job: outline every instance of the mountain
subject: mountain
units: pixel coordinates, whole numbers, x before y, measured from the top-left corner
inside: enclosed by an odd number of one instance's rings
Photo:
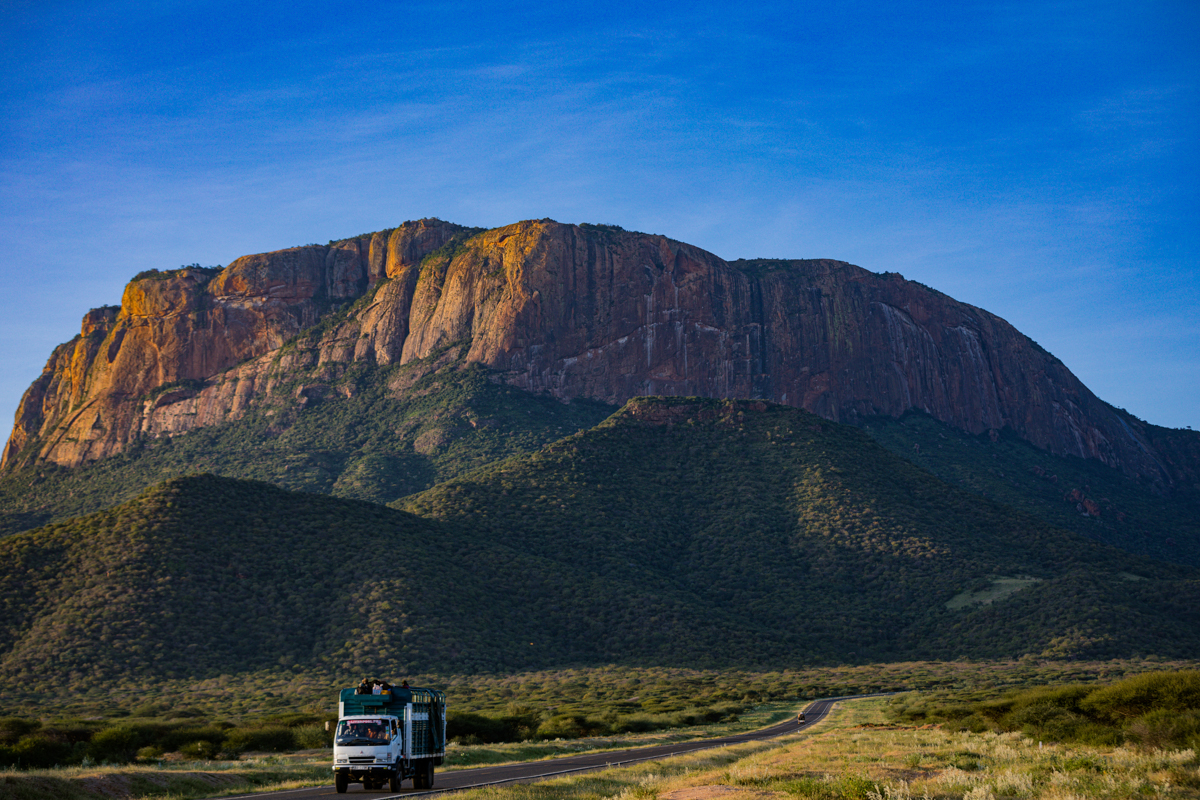
[[[178,436],[138,437],[119,453],[72,469],[44,462],[10,470],[0,478],[0,536],[95,511],[135,497],[146,487],[170,478],[201,472],[266,481],[285,488],[384,503],[426,488],[478,466],[531,450],[602,421],[616,409],[585,399],[566,404],[545,395],[534,395],[492,380],[488,370],[459,358],[460,347],[407,364],[349,369],[335,385],[335,399],[290,406],[250,407],[240,418]]]
[[[385,667],[390,673],[503,671],[591,664],[757,666],[1033,655],[1100,658],[1136,654],[1194,658],[1200,653],[1200,572],[1110,549],[945,484],[878,445],[863,432],[792,408],[755,401],[637,398],[597,427],[475,470],[406,499],[400,509],[207,475],[173,479],[113,508],[0,539],[0,690],[26,692],[50,673],[68,691],[145,681],[214,679],[267,669],[311,669],[348,675]]]
[[[682,242],[607,226],[574,226],[541,219],[484,231],[423,219],[388,231],[238,259],[222,270],[189,269],[139,275],[126,288],[120,307],[89,311],[79,336],[58,348],[21,403],[2,463],[7,471],[38,462],[75,466],[120,454],[141,439],[167,436],[239,420],[254,410],[279,413],[354,396],[355,386],[343,379],[353,369],[409,364],[457,345],[459,357],[485,367],[510,386],[563,399],[588,398],[615,406],[642,394],[763,399],[804,408],[834,421],[854,422],[876,415],[898,417],[914,409],[972,435],[1008,429],[1050,454],[1095,459],[1164,492],[1200,484],[1200,435],[1154,428],[1098,400],[1062,363],[998,317],[913,282],[830,260],[725,260]]]

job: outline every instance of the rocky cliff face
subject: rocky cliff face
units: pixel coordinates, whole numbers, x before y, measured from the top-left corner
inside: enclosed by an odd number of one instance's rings
[[[70,466],[119,452],[133,437],[174,434],[238,417],[256,404],[321,400],[354,388],[336,383],[350,365],[407,363],[446,351],[486,365],[511,384],[566,399],[583,396],[616,403],[641,395],[761,398],[805,408],[834,420],[851,422],[870,415],[899,415],[914,408],[975,434],[1007,427],[1053,453],[1095,458],[1131,474],[1170,484],[1173,475],[1141,424],[1101,402],[1056,359],[998,317],[893,274],[877,274],[834,260],[725,262],[710,253],[670,239],[612,228],[531,221],[478,233],[436,220],[423,220],[369,236],[241,258],[215,276],[189,269],[131,281],[118,309],[99,309],[86,315],[80,336],[58,348],[23,400],[4,457],[4,467],[38,458]]]

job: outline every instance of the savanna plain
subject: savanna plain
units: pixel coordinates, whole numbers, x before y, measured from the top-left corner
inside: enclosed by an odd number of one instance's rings
[[[676,758],[534,783],[471,790],[469,798],[646,798],[684,800],[790,797],[868,800],[898,798],[1200,798],[1200,671],[1183,662],[1024,662],[912,663],[794,673],[708,673],[679,670],[593,669],[490,678],[448,679],[464,702],[449,718],[451,741],[443,771],[719,736],[755,729],[786,719],[827,688],[857,691],[920,686],[884,697],[842,701],[827,719],[802,732],[770,741],[716,748]],[[329,784],[329,749],[321,713],[234,717],[190,708],[188,717],[176,717],[164,707],[146,706],[125,717],[68,719],[9,717],[0,721],[6,770],[0,774],[1,798],[206,798]],[[20,755],[37,751],[43,758],[55,751],[64,763],[32,768]],[[811,687],[785,699],[773,695],[806,686]]]

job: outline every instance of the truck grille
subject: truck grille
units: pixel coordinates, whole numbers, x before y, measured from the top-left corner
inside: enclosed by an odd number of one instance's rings
[[[375,756],[349,756],[349,763],[354,764],[373,764],[375,760]]]

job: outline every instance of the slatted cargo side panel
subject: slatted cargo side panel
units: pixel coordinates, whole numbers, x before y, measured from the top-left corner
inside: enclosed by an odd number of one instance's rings
[[[412,708],[412,750],[414,757],[424,757],[432,754],[431,741],[431,734],[428,709],[428,704],[420,703],[413,703]]]
[[[442,756],[445,750],[444,733],[445,719],[444,702],[439,699],[428,702],[413,702],[411,706],[412,712],[412,751],[414,757]]]

